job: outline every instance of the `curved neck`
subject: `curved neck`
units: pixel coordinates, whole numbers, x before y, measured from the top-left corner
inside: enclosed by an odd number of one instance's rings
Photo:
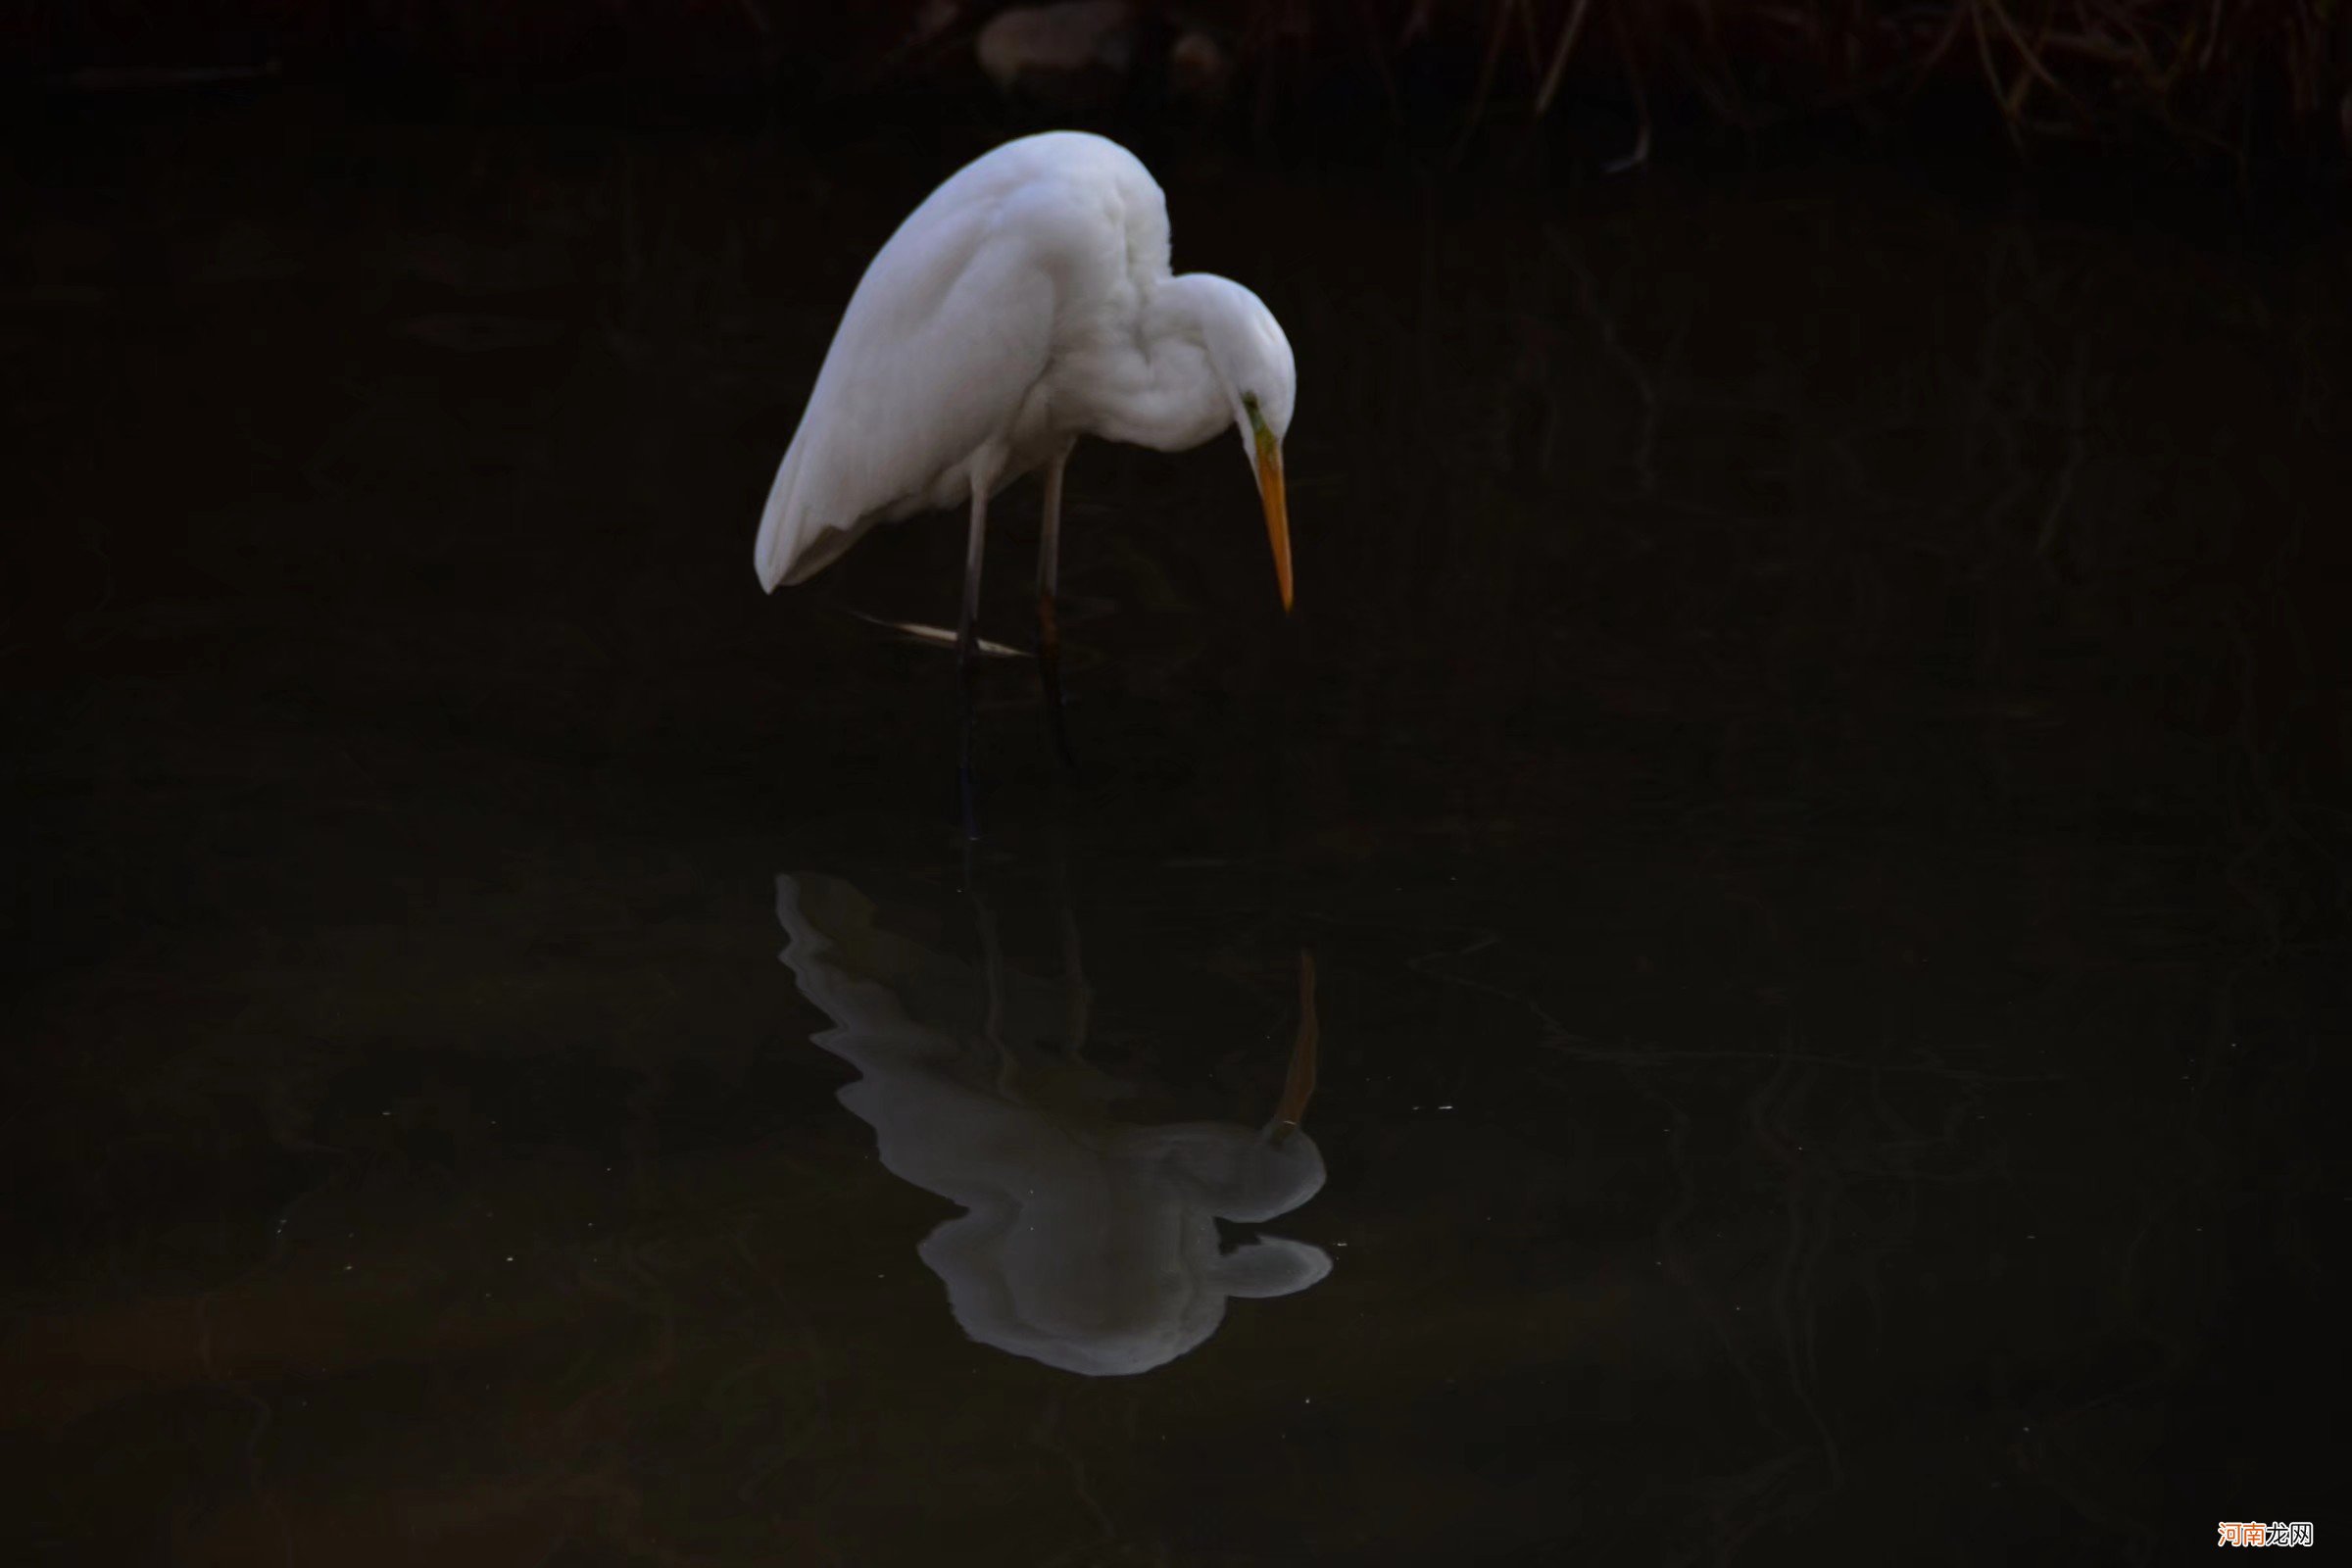
[[[1218,280],[1201,273],[1168,276],[1144,299],[1133,337],[1122,337],[1090,370],[1091,432],[1109,440],[1171,452],[1198,447],[1234,422],[1230,401],[1209,359],[1201,323]]]

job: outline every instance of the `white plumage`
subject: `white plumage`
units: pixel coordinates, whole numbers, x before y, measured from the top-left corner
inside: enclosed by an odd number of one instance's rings
[[[1165,198],[1142,163],[1116,143],[1087,133],[1050,132],[1004,144],[948,178],[906,219],[869,265],[845,313],[767,500],[755,553],[762,587],[802,582],[833,562],[874,524],[963,502],[972,509],[961,642],[969,652],[988,499],[1019,475],[1044,467],[1048,475],[1040,577],[1042,626],[1050,653],[1061,466],[1075,438],[1087,434],[1174,452],[1236,426],[1255,469],[1286,609],[1292,587],[1280,445],[1293,414],[1297,373],[1288,341],[1269,310],[1243,285],[1206,274],[1172,275]]]
[[[1028,1042],[1053,1037],[1059,1010],[1034,983],[992,966],[985,978],[886,930],[863,895],[831,879],[778,876],[776,913],[790,941],[782,956],[805,997],[831,1019],[813,1040],[861,1073],[837,1098],[875,1129],[881,1161],[894,1174],[964,1209],[926,1236],[917,1253],[946,1286],[953,1314],[974,1341],[1086,1376],[1134,1375],[1161,1365],[1203,1344],[1222,1323],[1229,1299],[1287,1296],[1313,1286],[1332,1271],[1330,1254],[1310,1245],[1266,1234],[1227,1247],[1216,1221],[1264,1224],[1305,1203],[1325,1185],[1324,1159],[1298,1124],[1311,1089],[1316,1042],[1312,991],[1302,978],[1300,1028],[1283,1102],[1263,1129],[1217,1121],[1148,1125],[1109,1115],[1104,1103],[1136,1087],[1065,1060],[1062,1095],[1044,1090],[1048,1058]],[[947,1020],[969,1012],[970,991],[986,978],[992,1034],[976,1040]]]

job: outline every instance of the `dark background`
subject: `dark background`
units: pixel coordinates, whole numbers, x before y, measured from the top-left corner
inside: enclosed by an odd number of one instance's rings
[[[1406,15],[1296,8],[1308,29],[1152,11],[1129,69],[992,87],[971,63],[975,13],[909,48],[902,14],[723,7],[581,13],[104,7],[19,13],[0,252],[10,511],[5,675],[0,1455],[20,1481],[11,1560],[40,1563],[1032,1563],[2174,1561],[2225,1519],[2313,1517],[2338,1363],[2324,1280],[2346,1196],[2318,1065],[2345,1034],[2347,262],[2325,26],[2305,93],[2284,64],[2078,120],[2003,108],[2022,56],[1930,69],[1879,26],[1867,79],[1727,43],[1740,104],[1605,5],[1541,116],[1543,50],[1462,6],[1392,47]],[[1054,761],[1025,662],[984,669],[979,846],[958,831],[950,662],[858,618],[950,619],[962,531],[947,517],[881,531],[815,584],[762,599],[748,559],[760,505],[849,289],[899,217],[969,155],[1054,120],[1104,127],[1144,151],[1168,190],[1178,262],[1247,280],[1286,322],[1302,379],[1289,455],[1300,606],[1279,615],[1247,479],[1223,442],[1180,458],[1089,444],[1073,462],[1064,559],[1075,775]],[[1301,949],[1321,975],[1323,1193],[1268,1229],[1329,1250],[1332,1278],[1293,1298],[1238,1302],[1207,1345],[1144,1378],[1085,1381],[965,1340],[912,1249],[949,1207],[883,1169],[776,952],[775,874],[844,878],[971,983],[924,1004],[970,1026],[987,911],[1015,972],[1057,983],[1082,931],[1097,1063],[1137,1088],[1120,1116],[1256,1119],[1279,1088]],[[1025,647],[1033,486],[1001,509],[983,630]],[[1175,90],[1164,65],[1191,26],[1225,52],[1213,91]]]

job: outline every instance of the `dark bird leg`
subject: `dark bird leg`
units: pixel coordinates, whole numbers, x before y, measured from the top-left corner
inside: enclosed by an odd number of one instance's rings
[[[1271,1140],[1278,1145],[1298,1128],[1316,1085],[1319,1025],[1316,1009],[1315,968],[1311,954],[1301,951],[1299,974],[1299,1019],[1284,1091],[1269,1126]]]
[[[960,705],[959,795],[966,840],[979,838],[973,748],[976,719],[977,623],[985,541],[988,493],[993,477],[974,474],[965,575],[956,641]]]
[[[967,700],[960,726],[959,755],[957,779],[959,812],[966,842],[975,842],[981,837],[977,809],[977,789],[973,756],[973,726],[970,708]]]
[[[976,845],[967,839],[962,860],[965,891],[972,907],[982,946],[987,1002],[980,1032],[981,1042],[989,1049],[997,1091],[1008,1099],[1019,1101],[1019,1060],[1005,1044],[1004,1029],[1005,984],[1005,967],[995,912],[982,888]]]
[[[1058,579],[1058,548],[1063,473],[1070,448],[1065,447],[1050,460],[1045,470],[1043,512],[1038,568],[1039,657],[1048,723],[1056,748],[1065,765],[1074,769],[1076,764],[1066,732],[1060,676],[1059,645],[1055,604]]]
[[[974,475],[965,570],[956,643],[959,675],[968,699],[975,682],[977,660],[977,625],[984,558],[989,481]]]

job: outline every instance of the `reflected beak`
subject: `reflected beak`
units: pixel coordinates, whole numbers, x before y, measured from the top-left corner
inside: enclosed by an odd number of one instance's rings
[[[1315,1008],[1315,970],[1311,954],[1300,952],[1300,1008],[1298,1028],[1284,1091],[1271,1122],[1271,1141],[1278,1145],[1298,1129],[1316,1086],[1316,1058],[1319,1040],[1319,1025]]]
[[[1287,614],[1293,608],[1293,574],[1283,465],[1280,444],[1267,427],[1253,418],[1256,472],[1283,607]]]

